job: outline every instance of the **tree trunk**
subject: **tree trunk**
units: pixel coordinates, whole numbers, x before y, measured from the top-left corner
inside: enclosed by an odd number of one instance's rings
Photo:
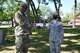
[[[27,14],[29,22],[30,26],[31,25],[30,16],[30,9],[29,8],[30,0],[26,0],[26,1],[28,4]],[[29,31],[30,33],[31,34],[32,34],[31,27]]]
[[[37,12],[39,8],[40,5],[39,4],[37,10],[35,6],[35,5],[33,1],[34,0],[30,0],[30,4],[33,12],[35,21],[37,22],[38,18],[38,12]]]
[[[53,0],[55,7],[55,9],[58,14],[58,20],[61,21],[60,12],[60,10],[61,0],[57,1],[59,2],[57,4],[56,0]]]
[[[73,23],[73,29],[75,27],[75,23],[76,11],[77,4],[77,0],[74,0],[75,5],[74,6],[74,12]]]
[[[12,27],[14,27],[13,19],[14,17],[11,18],[12,23]]]

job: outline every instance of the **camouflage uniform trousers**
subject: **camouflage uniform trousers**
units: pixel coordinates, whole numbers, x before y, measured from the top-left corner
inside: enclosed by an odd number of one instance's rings
[[[29,42],[29,35],[23,35],[21,36],[16,36],[15,45],[16,43],[16,53],[27,53],[28,52]]]
[[[57,41],[54,42],[50,41],[49,40],[50,46],[50,53],[60,53],[60,51],[61,43]]]

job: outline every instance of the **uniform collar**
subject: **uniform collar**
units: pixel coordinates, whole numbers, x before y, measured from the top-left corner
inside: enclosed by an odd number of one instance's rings
[[[57,20],[52,20],[52,22],[57,22]]]
[[[21,11],[17,11],[22,15],[24,15]]]

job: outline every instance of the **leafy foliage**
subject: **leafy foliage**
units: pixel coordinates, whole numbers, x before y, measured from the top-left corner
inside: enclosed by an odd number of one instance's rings
[[[0,5],[0,20],[7,20],[5,21],[11,20],[14,14],[18,9],[20,1],[12,0],[1,0]]]
[[[64,23],[68,23],[73,17],[73,13],[67,13],[65,17],[62,18],[62,22]]]

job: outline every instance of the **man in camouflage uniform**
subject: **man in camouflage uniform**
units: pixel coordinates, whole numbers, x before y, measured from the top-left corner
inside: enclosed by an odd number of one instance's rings
[[[29,23],[29,19],[28,18],[25,14],[25,12],[27,8],[28,7],[26,3],[23,2],[20,6],[20,8],[18,12],[16,13],[15,13],[14,17],[15,31],[15,39],[16,49],[16,53],[27,53],[28,52],[29,40],[29,33],[30,35],[29,29],[30,31],[31,25]]]
[[[50,47],[50,53],[60,53],[60,51],[61,43],[63,39],[64,33],[62,25],[62,23],[58,21],[57,20],[58,16],[57,18],[58,14],[56,13],[54,13],[53,16],[53,20],[50,21],[48,26],[50,33],[49,39]]]

